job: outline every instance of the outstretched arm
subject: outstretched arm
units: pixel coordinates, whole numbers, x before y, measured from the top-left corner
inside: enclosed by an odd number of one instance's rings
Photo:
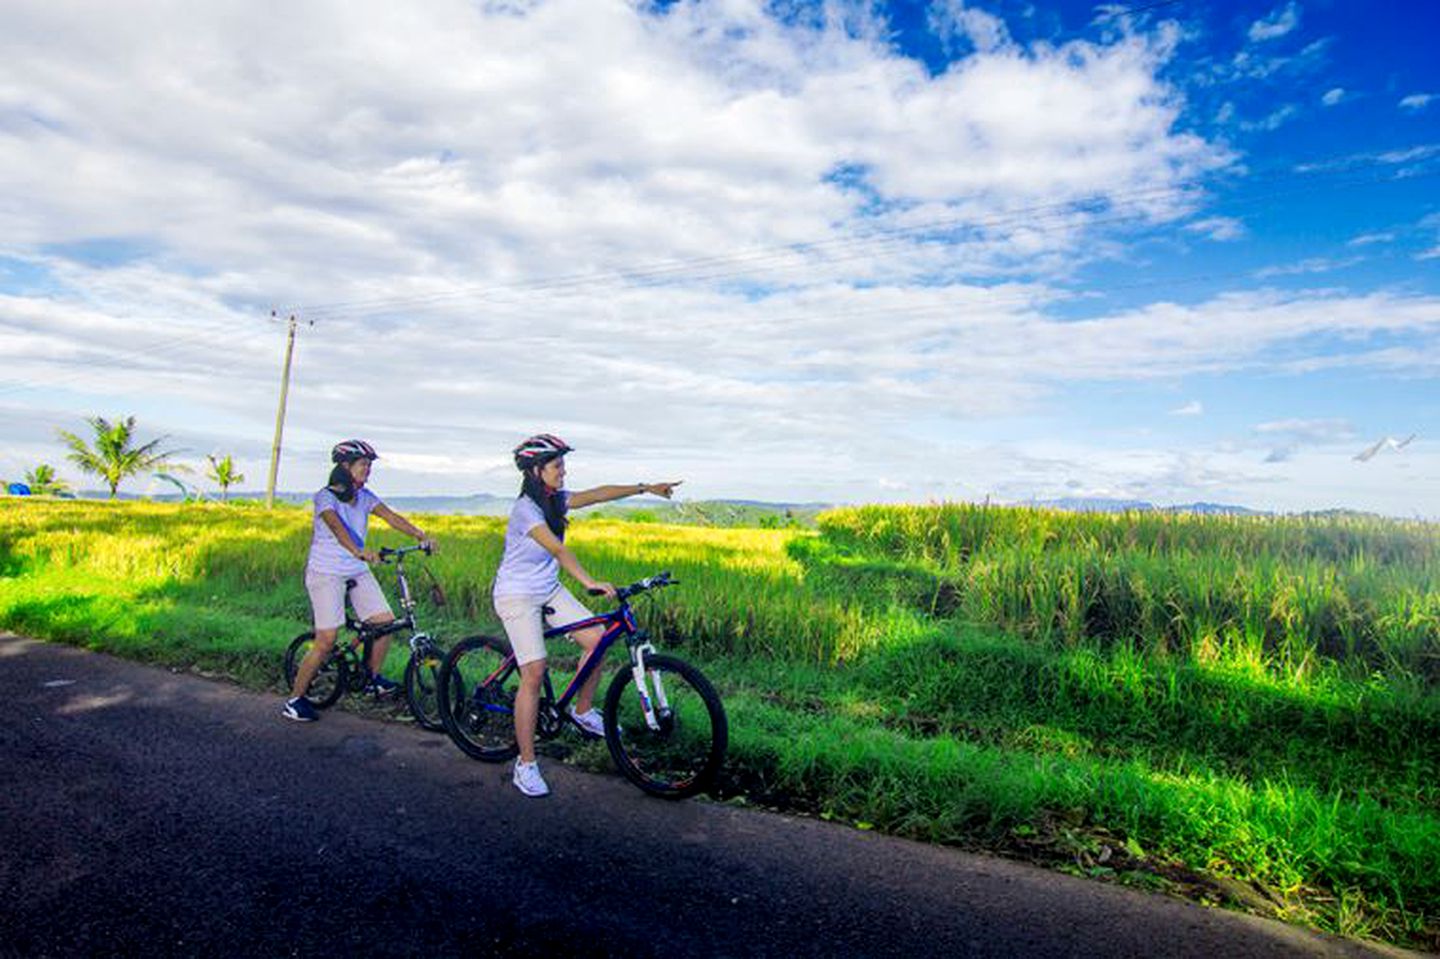
[[[435,545],[425,532],[384,504],[375,506],[374,513],[379,516],[391,527],[416,539],[421,545],[434,549]]]
[[[619,485],[605,485],[582,491],[571,493],[568,500],[569,508],[575,509],[646,493],[662,496],[667,499],[671,498],[675,488],[684,481],[672,481],[659,483],[639,483]]]

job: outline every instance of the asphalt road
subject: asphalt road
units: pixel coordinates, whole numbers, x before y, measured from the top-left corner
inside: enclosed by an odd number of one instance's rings
[[[830,824],[701,801],[671,803],[646,797],[619,778],[548,764],[552,797],[528,800],[509,787],[508,768],[469,762],[440,735],[336,711],[310,726],[282,720],[276,697],[64,647],[0,635],[0,954],[12,956],[133,955],[140,956],[465,955],[824,957],[1033,956],[1344,956],[1400,954],[1312,934],[1283,924]]]

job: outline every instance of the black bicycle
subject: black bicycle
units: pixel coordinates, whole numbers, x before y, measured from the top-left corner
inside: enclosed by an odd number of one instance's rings
[[[544,631],[546,639],[598,625],[605,631],[595,650],[557,699],[546,671],[535,729],[542,741],[556,737],[570,721],[568,705],[610,647],[619,637],[626,641],[630,660],[615,673],[603,705],[604,738],[614,761],[624,776],[647,793],[673,799],[689,797],[712,785],[723,763],[728,743],[727,718],[718,692],[697,668],[678,658],[657,653],[646,632],[638,627],[629,599],[645,592],[677,584],[664,572],[617,590],[618,607],[610,612]],[[443,720],[447,733],[464,753],[483,762],[502,762],[518,754],[513,722],[514,697],[519,684],[519,668],[507,641],[489,636],[475,636],[459,641],[446,657],[439,674]]]
[[[371,677],[367,666],[374,642],[385,636],[408,631],[409,656],[404,673],[403,686],[408,709],[423,728],[437,731],[444,728],[437,692],[439,672],[445,658],[445,650],[427,633],[420,630],[415,614],[416,603],[404,565],[406,555],[418,551],[429,553],[429,548],[417,545],[397,549],[383,548],[377,552],[381,563],[394,562],[402,615],[390,623],[374,625],[358,621],[347,608],[345,629],[352,633],[349,642],[338,640],[315,674],[305,694],[316,708],[329,708],[347,692],[362,694]],[[314,631],[296,636],[287,649],[284,662],[285,683],[292,688],[299,667],[314,644]],[[346,580],[346,596],[355,585],[355,580]]]

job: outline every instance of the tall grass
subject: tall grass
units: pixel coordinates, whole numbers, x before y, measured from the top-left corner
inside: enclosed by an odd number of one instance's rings
[[[854,569],[893,570],[891,581],[908,580],[918,589],[912,604],[1058,645],[1135,642],[1154,655],[1176,654],[1198,661],[1249,658],[1284,673],[1301,675],[1320,668],[1344,668],[1353,676],[1377,671],[1433,685],[1440,681],[1440,536],[1435,525],[1362,518],[1270,518],[1157,514],[1079,515],[1047,510],[951,504],[933,507],[866,507],[836,510],[819,517],[820,537],[796,543],[795,555],[819,574],[854,580]]]

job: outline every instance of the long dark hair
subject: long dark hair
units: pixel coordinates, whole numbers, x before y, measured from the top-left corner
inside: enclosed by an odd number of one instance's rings
[[[539,468],[532,467],[524,472],[520,496],[527,496],[540,507],[548,528],[557,538],[563,541],[567,524],[565,498],[559,491],[550,492],[539,476]]]
[[[348,464],[340,463],[333,467],[326,486],[343,502],[348,503],[354,499],[356,490],[355,480],[348,468]]]

